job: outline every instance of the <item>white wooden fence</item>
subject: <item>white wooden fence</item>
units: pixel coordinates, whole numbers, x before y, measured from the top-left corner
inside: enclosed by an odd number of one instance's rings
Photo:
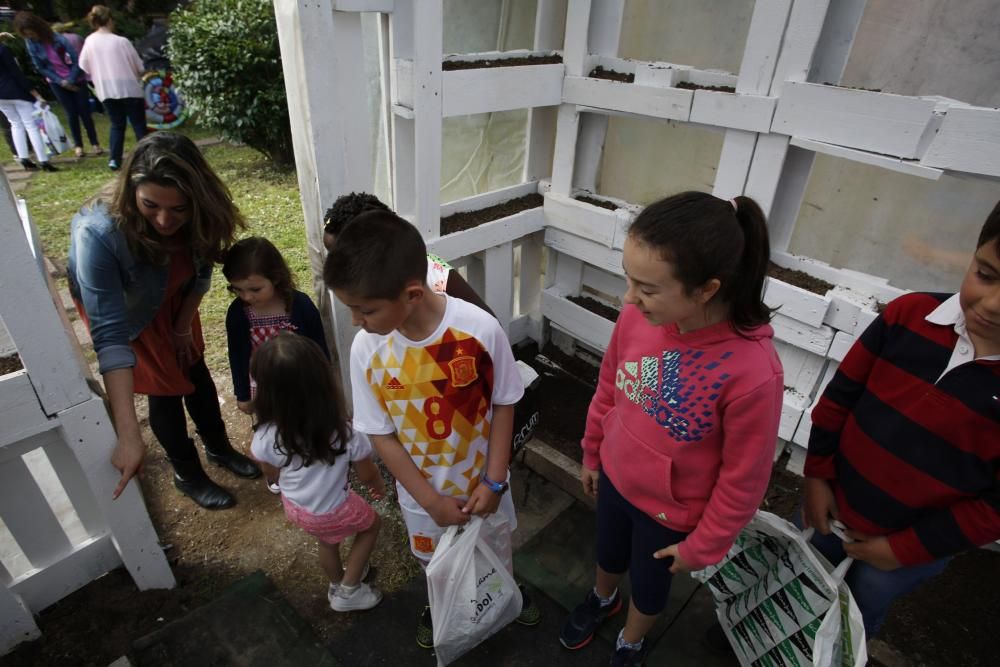
[[[21,202],[20,214],[5,178],[0,186],[0,314],[24,368],[0,377],[0,583],[0,655],[22,641],[40,636],[33,615],[124,562],[139,589],[173,587],[175,582],[147,514],[137,483],[131,483],[116,501],[110,499],[119,477],[109,461],[116,439],[104,402],[88,385],[89,370],[47,275],[37,234]]]
[[[395,209],[421,229],[432,251],[461,267],[503,323],[514,343],[527,338],[604,351],[613,324],[567,299],[579,295],[620,295],[624,289],[620,257],[625,231],[640,207],[619,200],[613,212],[576,200],[579,193],[594,195],[609,116],[652,118],[712,129],[725,134],[712,193],[727,199],[742,194],[756,198],[768,216],[774,263],[830,282],[836,287],[822,296],[770,277],[765,297],[769,305],[782,307],[773,324],[787,382],[776,457],[791,442],[790,469],[801,472],[813,404],[853,341],[876,316],[876,306],[903,293],[886,280],[790,254],[788,249],[816,154],[824,154],[922,179],[938,180],[945,170],[1000,177],[1000,111],[938,97],[914,97],[838,87],[866,4],[865,0],[756,0],[741,63],[736,74],[681,65],[617,58],[625,0],[538,0],[533,54],[561,53],[563,63],[483,69],[442,70],[444,59],[501,59],[525,53],[464,54],[446,57],[442,52],[443,0],[275,0],[302,195],[315,266],[322,262],[320,210],[337,196],[353,190],[371,190],[371,155],[365,85],[353,68],[362,58],[359,12],[382,12],[380,43]],[[526,166],[521,185],[442,205],[439,196],[443,117],[529,107]],[[455,211],[473,210],[530,192],[544,194],[544,207],[442,237],[439,219]],[[346,317],[336,309],[337,347],[344,356],[354,331]],[[635,76],[635,83],[625,84],[588,76],[598,66]],[[681,84],[733,88],[735,92],[677,87]],[[301,55],[323,51],[325,58],[311,61]]]

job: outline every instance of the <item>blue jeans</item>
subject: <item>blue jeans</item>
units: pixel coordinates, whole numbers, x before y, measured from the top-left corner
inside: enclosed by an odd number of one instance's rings
[[[50,87],[60,104],[66,112],[71,134],[75,147],[83,147],[80,123],[82,121],[87,133],[88,138],[92,146],[100,145],[91,115],[89,100],[89,93],[85,82],[80,82],[78,91],[70,91],[57,84],[50,83]]]
[[[143,98],[125,98],[117,99],[108,98],[102,102],[109,118],[111,127],[109,145],[110,159],[119,165],[122,164],[126,123],[126,118],[131,125],[137,140],[141,140],[147,133],[145,110],[145,104]]]
[[[867,638],[872,639],[882,626],[891,603],[897,598],[913,590],[925,581],[940,574],[951,560],[950,556],[925,564],[898,568],[892,571],[883,571],[865,562],[855,561],[850,567],[845,579],[862,614]],[[846,556],[842,541],[835,534],[823,535],[816,531],[810,543],[833,564],[837,566]],[[801,529],[801,511],[796,511],[792,522]]]

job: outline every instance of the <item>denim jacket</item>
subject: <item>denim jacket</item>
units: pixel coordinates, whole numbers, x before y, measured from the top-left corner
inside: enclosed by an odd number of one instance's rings
[[[54,85],[60,85],[62,78],[56,74],[50,62],[45,44],[35,40],[25,39],[28,53],[36,70]],[[62,35],[58,33],[53,33],[53,46],[58,45],[64,48],[71,62],[66,64],[70,66],[70,73],[67,79],[70,83],[77,84],[83,75],[79,65],[79,54],[69,41]]]
[[[169,265],[158,266],[133,258],[124,233],[118,228],[103,202],[91,208],[81,209],[72,220],[67,269],[71,294],[82,304],[90,325],[90,332],[102,374],[119,368],[134,367],[137,358],[129,345],[153,319],[163,302],[168,283]],[[213,264],[193,256],[196,276],[182,288],[184,293],[204,294],[209,290]]]

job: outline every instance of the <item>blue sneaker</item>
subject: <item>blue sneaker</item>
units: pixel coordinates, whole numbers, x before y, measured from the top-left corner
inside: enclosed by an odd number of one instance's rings
[[[620,593],[616,590],[609,604],[602,607],[600,599],[591,589],[584,601],[573,610],[563,627],[560,634],[559,641],[565,648],[573,650],[580,649],[590,643],[595,632],[606,619],[618,613],[623,608]]]
[[[109,169],[113,171],[117,171],[120,169],[120,165],[117,161],[112,159],[113,160],[109,160],[108,165]]]

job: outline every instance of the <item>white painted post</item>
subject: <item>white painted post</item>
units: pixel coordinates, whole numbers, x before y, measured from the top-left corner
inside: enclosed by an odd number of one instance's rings
[[[442,85],[443,9],[442,0],[421,0],[419,7],[413,11],[413,84],[415,185],[414,224],[425,238],[431,239],[440,236],[440,181],[442,146]]]
[[[526,136],[526,152],[522,177],[522,181],[530,181],[549,177],[552,172],[552,160],[556,130],[558,107],[540,107],[529,109]],[[558,19],[566,15],[567,9],[567,0],[538,0],[536,9],[535,30],[533,49],[537,51],[558,50],[563,28]]]
[[[528,330],[528,334],[540,347],[544,344],[540,313],[539,313],[542,283],[542,257],[543,233],[536,233],[524,239],[521,245],[520,266],[520,272],[519,315],[527,315],[531,317],[531,325]]]
[[[512,242],[508,242],[488,249],[484,252],[485,286],[484,298],[505,331],[509,333],[510,323],[513,317],[513,295],[514,259]]]
[[[41,633],[34,619],[32,614],[23,601],[5,586],[0,586],[0,655],[7,653],[20,643],[40,637]]]
[[[355,332],[348,311],[331,296],[322,283],[322,265],[326,254],[322,243],[323,213],[338,196],[354,191],[371,191],[373,184],[371,137],[363,62],[361,14],[334,11],[332,0],[305,2],[294,0],[275,0],[274,4],[285,81],[300,194],[304,213],[310,261],[314,278],[314,288],[339,367],[343,389],[349,396],[349,348]]]

